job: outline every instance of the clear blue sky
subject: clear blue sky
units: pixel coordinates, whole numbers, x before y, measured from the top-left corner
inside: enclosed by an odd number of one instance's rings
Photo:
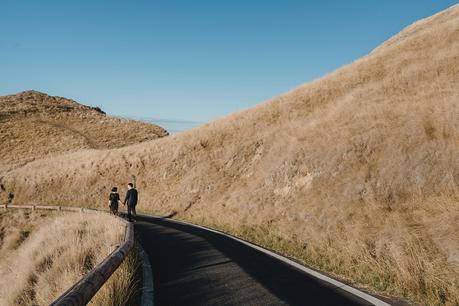
[[[160,1],[146,0],[126,1],[0,0],[0,95],[10,94],[29,89],[33,89],[74,99],[82,103],[101,107],[111,115],[199,121],[204,122],[240,109],[249,107],[323,75],[366,54],[382,42],[413,22],[451,6],[458,1],[438,0],[325,0],[321,1],[217,0]]]

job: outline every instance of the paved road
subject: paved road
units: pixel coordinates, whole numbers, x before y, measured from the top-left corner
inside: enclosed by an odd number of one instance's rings
[[[153,273],[155,306],[200,305],[311,305],[370,305],[369,303],[347,292],[312,277],[268,255],[253,249],[230,238],[198,228],[171,222],[166,219],[161,219],[149,217],[139,217],[135,225],[136,233],[151,262]]]

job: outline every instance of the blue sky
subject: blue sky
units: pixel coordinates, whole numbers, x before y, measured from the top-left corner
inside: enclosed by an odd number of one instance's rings
[[[0,0],[0,96],[30,89],[71,98],[85,104],[99,106],[110,114],[118,116],[169,119],[204,122],[259,103],[327,73],[362,56],[412,22],[447,8],[458,2],[445,0],[371,0],[277,1],[259,0],[203,1],[157,1],[149,0],[124,1]]]

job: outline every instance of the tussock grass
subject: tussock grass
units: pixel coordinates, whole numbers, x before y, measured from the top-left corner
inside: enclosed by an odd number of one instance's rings
[[[136,248],[133,248],[121,265],[104,285],[97,293],[88,305],[109,305],[114,306],[137,305],[139,296],[141,293],[141,281],[137,272],[140,270],[140,260],[138,252]]]
[[[0,252],[0,305],[47,305],[58,297],[107,256],[121,243],[124,237],[124,223],[108,215],[96,214],[36,212],[21,211],[0,211],[0,227],[3,231]],[[107,283],[92,304],[97,305],[109,305],[103,302],[110,298],[117,298],[118,305],[123,305],[122,296],[129,296],[131,275],[130,270],[134,255],[131,255],[130,260],[123,264],[122,269],[116,273],[116,278]],[[111,286],[116,289],[115,295],[109,291]]]
[[[219,226],[301,259],[315,267],[351,280],[356,284],[384,294],[392,294],[428,305],[458,305],[459,298],[459,103],[459,5],[412,25],[364,57],[316,81],[302,86],[251,109],[236,113],[185,133],[114,150],[85,150],[33,162],[4,174],[1,182],[5,187],[0,196],[13,192],[15,203],[26,203],[31,199],[45,203],[104,206],[111,185],[124,186],[127,181],[135,181],[140,192],[138,209]]]

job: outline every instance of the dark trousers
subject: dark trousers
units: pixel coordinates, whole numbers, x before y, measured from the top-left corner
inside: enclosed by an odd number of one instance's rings
[[[117,205],[112,204],[111,206],[110,204],[110,209],[111,213],[115,214],[116,216],[118,213],[118,205],[116,204]]]
[[[132,220],[132,216],[134,216],[135,218],[136,214],[135,205],[132,205],[128,203],[127,207],[128,215],[128,220]]]

